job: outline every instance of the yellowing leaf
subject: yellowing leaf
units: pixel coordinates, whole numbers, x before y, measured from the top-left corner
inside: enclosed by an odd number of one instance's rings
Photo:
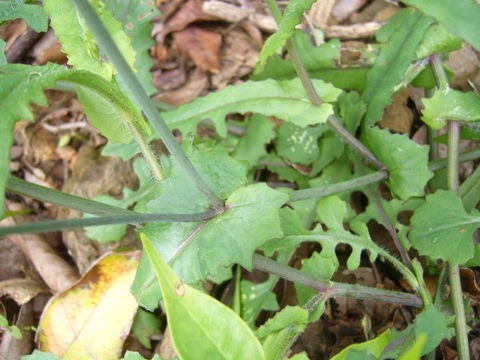
[[[130,330],[131,325],[138,306],[130,292],[130,288],[137,268],[140,255],[139,251],[124,253],[118,253],[105,256],[92,266],[79,282],[70,289],[55,296],[47,305],[40,321],[37,339],[41,351],[48,351],[65,360],[84,360],[88,359],[103,360],[115,360],[120,357],[123,343]]]

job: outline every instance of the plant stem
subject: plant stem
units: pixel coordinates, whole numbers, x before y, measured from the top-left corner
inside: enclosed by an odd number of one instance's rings
[[[15,177],[11,177],[7,179],[6,188],[9,191],[36,199],[41,201],[55,204],[77,210],[87,213],[97,215],[109,215],[130,214],[134,214],[134,212],[129,210],[87,199],[49,188],[32,183],[26,181]]]
[[[54,220],[24,223],[13,226],[0,227],[0,236],[23,233],[39,233],[50,232],[68,229],[117,224],[138,224],[146,222],[196,222],[208,220],[218,215],[217,210],[210,210],[202,213],[192,214],[144,214],[138,213],[103,216],[98,217],[74,219]]]
[[[459,265],[448,265],[448,274],[451,291],[451,297],[455,314],[455,323],[457,348],[459,360],[470,360],[468,337],[465,313],[459,270]],[[448,126],[448,152],[447,179],[448,189],[458,195],[459,181],[458,169],[459,165],[459,156],[460,124],[455,121],[449,121]],[[440,58],[438,54],[432,54],[431,59],[432,69],[436,79],[438,87],[438,91],[442,91],[448,89],[448,79],[443,68]]]
[[[280,264],[275,261],[260,255],[254,253],[253,260],[253,264],[254,268],[279,276],[285,279],[314,289],[321,292],[329,292],[331,296],[351,298],[364,300],[379,301],[396,304],[421,308],[423,304],[422,300],[417,295],[375,288],[320,280],[304,273],[294,268]]]
[[[116,68],[120,77],[129,88],[132,95],[161,138],[167,148],[179,165],[197,188],[208,200],[217,211],[223,211],[224,207],[223,201],[210,188],[195,169],[182,150],[180,146],[176,141],[170,130],[158,112],[156,106],[150,98],[119,50],[101,21],[87,1],[83,0],[72,0],[79,11],[94,34],[99,46],[111,61]]]
[[[298,76],[299,77],[312,104],[319,107],[323,104],[315,89],[307,71],[300,57],[295,44],[291,39],[287,39],[286,48],[291,57],[293,63]],[[340,137],[341,137],[356,150],[376,166],[381,169],[385,168],[383,164],[375,157],[372,152],[342,126],[338,120],[334,115],[328,117],[327,122]],[[279,26],[282,16],[281,12],[275,0],[266,0],[269,9],[277,24]]]
[[[318,198],[338,193],[345,191],[350,191],[388,178],[388,174],[385,170],[381,170],[376,172],[350,180],[329,185],[318,187],[296,190],[290,193],[290,198],[289,202],[291,202],[313,198]]]

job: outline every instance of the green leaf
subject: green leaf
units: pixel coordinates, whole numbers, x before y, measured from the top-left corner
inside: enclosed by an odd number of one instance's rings
[[[219,91],[197,99],[191,103],[183,105],[173,111],[164,113],[164,118],[171,129],[179,129],[183,134],[194,133],[199,122],[208,118],[214,123],[218,134],[222,137],[226,136],[225,116],[230,113],[238,113],[255,112],[268,116],[272,115],[300,126],[312,125],[326,122],[328,116],[333,113],[333,106],[327,102],[334,102],[342,91],[320,80],[313,80],[314,86],[324,103],[319,107],[312,105],[299,79],[281,81],[267,80],[255,82],[248,81],[240,85],[229,86]]]
[[[329,360],[347,360],[350,352],[367,350],[370,355],[375,357],[375,358],[379,357],[385,348],[389,343],[391,335],[391,330],[386,330],[385,332],[373,339],[362,343],[353,344],[345,348],[339,353]]]
[[[91,106],[86,107],[88,117],[95,122],[101,121],[106,124],[117,121],[121,118],[124,123],[128,122],[137,126],[146,126],[140,113],[122,93],[116,85],[109,83],[99,76],[85,71],[71,70],[55,64],[50,63],[44,66],[31,66],[12,64],[0,66],[0,81],[3,85],[0,89],[0,112],[3,116],[0,126],[1,141],[0,146],[0,188],[1,192],[0,199],[0,217],[3,212],[3,196],[8,169],[9,153],[12,142],[12,134],[14,125],[19,119],[33,120],[33,115],[29,108],[30,103],[35,103],[46,106],[47,102],[43,92],[46,89],[55,87],[56,83],[60,80],[66,84],[74,87],[78,85],[96,92],[98,99],[109,99],[109,102],[102,101],[110,110],[110,115],[102,119],[95,119],[96,112],[90,113]],[[129,134],[126,124],[122,132],[118,133],[113,129],[108,129],[105,135],[110,138],[119,138],[126,139]]]
[[[51,25],[55,29],[55,33],[62,44],[62,51],[66,53],[68,57],[68,63],[77,69],[90,71],[103,77],[107,80],[111,80],[114,70],[112,65],[104,61],[98,47],[94,37],[90,30],[82,18],[77,13],[71,0],[43,0],[44,9],[51,18]],[[114,19],[113,15],[103,6],[99,2],[95,2],[97,6],[95,9],[121,52],[129,64],[132,68],[135,60],[135,52],[130,44],[130,39],[123,31],[120,23]]]
[[[120,359],[123,360],[147,360],[137,352],[128,351],[127,349],[124,358]],[[157,354],[155,354],[151,360],[164,360]],[[176,358],[173,360],[177,359],[179,358]]]
[[[277,32],[268,38],[264,45],[260,54],[259,65],[260,67],[265,65],[267,59],[272,55],[279,54],[289,38],[292,37],[295,31],[295,26],[299,24],[301,20],[301,17],[305,11],[309,9],[315,1],[313,0],[292,0],[289,1],[281,19],[279,23],[279,28]]]
[[[2,39],[0,39],[0,67],[1,65],[5,65],[7,64],[7,60],[5,56],[5,48],[6,44],[4,40]]]
[[[474,209],[480,200],[480,167],[477,167],[473,173],[463,182],[459,188],[459,194],[462,199],[462,202],[466,211],[470,211]]]
[[[278,310],[278,303],[275,295],[272,290],[278,279],[277,276],[270,275],[268,280],[261,283],[254,283],[247,280],[241,280],[241,317],[251,328],[255,328],[255,322],[261,310],[267,310],[271,311]]]
[[[270,239],[282,237],[282,233],[280,228],[279,209],[288,199],[288,195],[275,191],[263,183],[242,187],[233,192],[226,202],[227,210],[222,214],[202,224],[196,223],[149,223],[141,230],[154,240],[155,247],[169,259],[175,256],[172,262],[174,270],[186,283],[195,283],[210,276],[215,276],[220,272],[229,268],[232,264],[237,263],[248,269],[252,268],[252,257],[254,250]],[[154,309],[159,302],[159,294],[152,289],[151,274],[151,269],[141,264],[145,261],[143,257],[132,288],[134,293],[141,303],[149,309]]]
[[[48,16],[42,12],[42,7],[37,4],[25,4],[25,0],[10,0],[6,1],[0,1],[0,24],[7,20],[10,20],[19,18],[24,20],[30,28],[37,32],[43,32],[47,31],[48,27]]]
[[[415,345],[418,338],[425,334],[428,336],[421,352],[422,356],[434,350],[443,339],[449,339],[454,335],[453,320],[453,316],[446,316],[432,305],[426,308],[416,317],[415,324],[409,324],[407,328],[401,331],[394,330],[390,340],[390,345],[395,344],[398,346],[389,347],[389,351],[383,353],[381,359],[399,358],[401,354],[407,352],[411,347]]]
[[[156,315],[141,308],[139,308],[135,317],[134,321],[132,325],[132,332],[140,343],[146,348],[151,349],[152,347],[150,339],[151,336],[157,334],[161,333],[160,329],[162,323]]]
[[[176,352],[183,360],[196,359],[228,359],[237,360],[266,359],[260,344],[248,326],[230,309],[215,299],[183,283],[159,255],[153,244],[146,235],[140,234],[143,245],[155,271],[163,296],[168,322]]]
[[[480,50],[480,39],[478,35],[478,29],[477,24],[480,17],[480,6],[472,0],[445,0],[440,2],[433,0],[402,0],[404,3],[417,8],[429,16],[433,17],[441,24],[448,28],[454,34],[461,37],[472,45],[478,50]]]
[[[32,354],[28,355],[22,356],[21,360],[62,360],[53,354],[54,353],[48,352],[42,352],[38,350],[34,350]]]
[[[321,138],[319,141],[319,147],[320,155],[314,163],[310,172],[310,176],[315,176],[333,161],[341,157],[344,152],[345,148],[345,143],[337,134],[332,131],[327,131]]]
[[[247,160],[251,167],[257,164],[258,160],[267,153],[264,145],[267,144],[275,137],[275,132],[273,131],[274,123],[265,116],[260,114],[254,114],[248,119],[248,123],[245,134],[241,138],[232,154],[233,157],[238,160]]]
[[[138,190],[133,191],[127,188],[123,189],[123,199],[116,199],[107,195],[102,195],[93,199],[96,201],[125,209],[129,208],[152,191],[157,185],[151,181],[150,174],[146,162],[142,157],[135,160],[133,165],[135,172],[139,179],[140,183]],[[87,237],[102,243],[118,241],[125,235],[128,224],[117,224],[115,225],[110,225],[90,227],[86,228],[85,231]],[[84,214],[83,218],[93,217],[93,215],[88,214]]]
[[[160,13],[154,1],[108,0],[104,3],[106,3],[107,8],[119,22],[123,25],[123,29],[130,39],[132,46],[136,53],[135,67],[138,71],[137,76],[149,95],[152,95],[156,90],[152,83],[152,75],[149,69],[153,66],[153,62],[149,53],[149,48],[156,45],[151,35],[153,27],[151,21],[156,16]]]
[[[424,347],[425,343],[427,339],[427,335],[424,333],[417,338],[411,348],[407,350],[400,356],[399,360],[420,360],[422,355],[422,350]]]
[[[338,99],[337,104],[340,117],[343,120],[345,128],[352,134],[354,135],[361,122],[361,120],[365,113],[367,108],[365,103],[360,98],[359,94],[356,92],[350,92],[341,95]]]
[[[263,342],[263,347],[267,360],[282,360],[291,345],[292,340],[296,338],[301,332],[303,332],[308,322],[308,317],[309,315],[307,310],[297,306],[287,306],[279,312],[256,331],[256,336],[261,339],[265,339]]]
[[[449,191],[439,190],[433,194],[428,195],[425,204],[418,208],[411,219],[412,230],[410,233],[410,240],[413,246],[418,250],[420,254],[428,256],[432,259],[442,259],[448,262],[452,265],[456,265],[464,263],[474,256],[473,232],[479,227],[480,219],[480,214],[477,210],[473,210],[470,214],[465,211],[461,200],[458,196]]]
[[[444,25],[438,24],[432,24],[425,33],[423,40],[416,50],[417,57],[421,59],[426,57],[434,53],[439,52],[448,52],[460,49],[462,45],[462,40],[459,38],[451,34],[451,33]]]
[[[448,88],[449,89],[437,90],[432,97],[428,99],[426,98],[422,99],[425,106],[421,120],[434,129],[439,129],[446,125],[447,120],[462,121],[470,122],[480,120],[480,96],[472,92],[465,93]]]
[[[302,260],[302,264],[301,271],[316,278],[328,281],[337,269],[339,264],[337,258],[327,257],[322,256],[319,252],[314,252],[309,258]],[[297,296],[297,299],[300,305],[303,306],[314,296],[318,294],[318,291],[308,287],[295,283],[295,288]]]
[[[422,196],[424,193],[424,188],[430,178],[434,175],[428,168],[428,146],[421,146],[409,139],[407,135],[393,134],[386,130],[382,130],[375,127],[366,131],[364,135],[369,148],[386,167],[389,172],[389,184],[392,191],[395,195],[404,200],[413,196]]]
[[[321,127],[313,127],[303,128],[291,123],[283,123],[278,130],[278,135],[276,141],[276,147],[278,155],[289,160],[294,163],[308,165],[315,161],[320,154],[317,140],[320,136],[327,128],[323,126]]]
[[[427,29],[433,21],[433,19],[425,16],[423,14],[412,9],[404,9],[397,14],[389,21],[397,25],[391,31],[391,36],[387,37],[388,41],[382,46],[380,54],[377,58],[373,66],[368,72],[366,86],[363,95],[363,100],[367,103],[368,107],[364,122],[366,126],[371,126],[381,118],[384,109],[390,102],[396,86],[402,81],[409,66],[416,57],[416,49],[421,42],[424,34]]]
[[[308,187],[308,178],[304,175],[300,174],[298,171],[291,167],[286,164],[281,157],[278,156],[272,152],[260,159],[261,163],[267,164],[267,169],[272,172],[278,175],[280,179],[286,180],[292,182],[296,182],[300,188]]]
[[[298,353],[288,358],[288,359],[293,360],[309,360],[309,359],[306,353],[304,352],[300,353]],[[287,360],[287,358],[284,359]]]

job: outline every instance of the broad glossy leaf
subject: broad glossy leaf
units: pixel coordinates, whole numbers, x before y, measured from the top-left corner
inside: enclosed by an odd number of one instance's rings
[[[50,16],[52,26],[55,30],[56,35],[62,44],[62,51],[66,53],[68,57],[68,63],[79,70],[87,70],[102,76],[107,80],[111,80],[114,70],[113,66],[103,60],[93,34],[84,21],[77,13],[72,1],[68,0],[44,0],[43,4],[45,12]],[[129,38],[123,31],[120,23],[114,19],[111,13],[104,7],[99,6],[95,9],[118,47],[130,65],[133,66],[135,59],[135,53],[130,44]]]
[[[0,2],[0,24],[7,20],[18,19],[23,19],[27,24],[30,27],[37,32],[42,32],[47,31],[48,27],[48,16],[42,12],[42,7],[37,4],[28,4],[23,0],[9,0]]]
[[[449,191],[439,190],[433,194],[428,195],[425,203],[416,210],[411,220],[412,230],[410,233],[410,241],[420,254],[428,256],[432,259],[442,259],[448,262],[452,265],[456,265],[464,263],[474,256],[473,232],[480,226],[480,214],[477,210],[473,210],[470,214],[465,211],[461,200],[457,195]]]
[[[300,126],[312,125],[326,122],[328,116],[333,113],[332,105],[327,102],[334,102],[342,91],[320,80],[313,80],[314,86],[324,103],[319,107],[312,105],[299,79],[280,81],[271,80],[257,81],[248,81],[240,85],[229,86],[219,91],[197,99],[191,103],[183,105],[173,111],[163,113],[164,117],[171,129],[179,129],[183,134],[194,133],[199,122],[205,119],[210,119],[214,124],[219,135],[223,137],[226,135],[225,116],[230,113],[239,113],[254,112],[268,116],[272,115]]]
[[[260,55],[259,66],[263,66],[268,58],[273,55],[279,54],[289,38],[292,37],[295,31],[295,26],[301,22],[301,18],[304,12],[310,8],[314,2],[314,0],[290,0],[288,3],[283,13],[283,15],[280,21],[278,31],[268,38],[263,47]]]
[[[427,354],[435,349],[443,339],[449,339],[454,335],[453,320],[453,316],[447,316],[431,305],[422,311],[416,318],[414,324],[409,324],[407,328],[401,331],[394,330],[391,336],[390,345],[396,344],[396,346],[392,346],[390,350],[382,354],[382,359],[398,358],[416,344],[417,339],[424,334],[428,335],[421,351],[421,355]]]
[[[128,99],[123,95],[116,85],[109,83],[97,75],[85,71],[69,70],[65,67],[50,63],[44,66],[8,65],[0,66],[0,81],[3,85],[0,89],[0,111],[2,118],[0,125],[0,134],[1,138],[0,149],[0,216],[3,212],[3,205],[5,182],[9,172],[8,165],[10,148],[13,140],[12,135],[14,125],[19,119],[33,120],[33,115],[28,106],[32,103],[47,106],[47,101],[43,92],[45,88],[54,88],[58,80],[62,80],[74,85],[78,85],[96,92],[98,98],[109,99],[108,105],[112,116],[98,120],[106,123],[119,120],[118,114],[121,114],[123,121],[132,123],[136,126],[144,126],[145,123],[139,112]],[[129,134],[125,126],[124,132],[120,133],[112,131],[103,134],[110,138],[120,138],[125,139]],[[87,106],[87,116],[95,120],[95,115],[88,112],[89,107]]]
[[[434,129],[439,129],[446,125],[447,120],[466,121],[464,122],[476,121],[480,121],[480,96],[472,92],[465,93],[448,88],[443,90],[437,90],[431,99],[426,98],[422,99],[425,106],[421,120]]]
[[[151,35],[153,26],[151,20],[160,13],[154,1],[108,0],[104,3],[106,3],[107,8],[122,25],[125,32],[130,38],[132,46],[136,53],[135,63],[135,67],[138,71],[137,75],[139,79],[149,95],[153,94],[156,90],[152,83],[152,77],[150,68],[154,65],[149,53],[149,48],[156,45]]]
[[[37,336],[40,350],[49,351],[65,360],[75,360],[90,359],[117,360],[122,350],[123,343],[129,331],[138,306],[129,290],[137,268],[140,252],[136,251],[128,253],[119,253],[108,255],[100,259],[82,278],[79,282],[70,289],[54,296],[45,308],[40,321]]]
[[[369,354],[377,358],[379,357],[385,348],[389,343],[391,335],[391,330],[389,329],[384,332],[380,335],[373,339],[362,343],[353,344],[345,348],[338,354],[331,358],[331,360],[347,360],[350,352],[367,350]]]
[[[143,245],[155,271],[163,296],[169,326],[176,351],[183,360],[198,359],[228,359],[237,360],[266,359],[260,344],[246,323],[241,320],[235,312],[212,297],[183,283],[161,257],[147,236],[141,234]]]
[[[474,0],[444,0],[440,2],[433,0],[402,0],[402,2],[411,6],[415,7],[430,16],[434,17],[439,23],[445,26],[454,34],[461,37],[472,45],[478,50],[480,50],[480,38],[478,35],[478,20],[480,17],[480,6]]]
[[[256,165],[259,159],[266,154],[265,145],[269,143],[275,136],[275,132],[273,131],[274,123],[265,116],[260,114],[254,114],[248,119],[248,123],[245,134],[240,139],[232,154],[233,157],[238,160],[246,160],[251,167]]]
[[[380,54],[377,58],[373,66],[368,72],[366,86],[363,95],[363,100],[367,103],[368,107],[364,122],[366,126],[371,126],[380,119],[385,107],[390,104],[392,95],[395,91],[395,87],[402,81],[409,66],[416,57],[416,48],[421,42],[425,31],[434,20],[413,9],[405,9],[398,13],[390,21],[396,25],[391,31],[391,36],[384,36],[389,39],[381,48]]]
[[[410,197],[423,195],[425,186],[433,174],[428,168],[428,146],[420,146],[410,139],[405,135],[393,134],[386,130],[382,130],[375,127],[365,131],[365,139],[369,148],[386,167],[389,172],[389,184],[392,191],[395,195],[404,200]]]

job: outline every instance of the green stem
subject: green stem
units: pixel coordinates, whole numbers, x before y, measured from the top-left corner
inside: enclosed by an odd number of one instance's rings
[[[186,174],[201,193],[205,196],[215,209],[222,211],[224,207],[223,201],[210,188],[195,169],[184,153],[164,121],[157,110],[155,105],[118,49],[108,32],[99,18],[86,0],[72,0],[79,11],[94,34],[99,46],[111,61],[116,68],[120,77],[130,90],[133,97],[160,136],[166,147]]]
[[[360,188],[367,185],[380,181],[387,179],[388,175],[386,171],[382,170],[376,172],[350,180],[334,184],[317,187],[298,190],[294,191],[290,193],[290,202],[291,202],[313,198],[318,198],[338,193],[345,191],[349,191]]]
[[[321,292],[329,292],[330,296],[337,297],[353,298],[362,300],[379,301],[396,304],[421,308],[423,304],[422,300],[417,295],[363,286],[339,283],[317,279],[294,268],[280,264],[275,261],[260,255],[254,253],[253,262],[254,268],[273,274],[285,279],[314,289]]]
[[[216,210],[210,210],[205,212],[196,214],[142,214],[138,213],[104,216],[88,218],[57,220],[51,220],[45,221],[24,223],[13,226],[0,227],[0,236],[23,233],[40,233],[57,231],[76,228],[117,224],[138,224],[146,222],[196,222],[208,220],[219,214]]]
[[[449,282],[451,290],[451,297],[455,314],[455,323],[457,348],[459,360],[466,360],[470,359],[468,338],[462,288],[460,279],[459,266],[449,264],[448,271]],[[448,189],[458,194],[459,182],[458,167],[459,169],[459,152],[460,130],[460,124],[455,121],[449,121],[448,126],[448,152],[447,179]],[[433,54],[431,58],[432,69],[438,85],[438,91],[446,90],[448,87],[448,80],[438,54]]]
[[[26,196],[34,198],[43,202],[47,202],[77,210],[87,213],[97,215],[108,215],[131,214],[135,213],[132,211],[106,204],[80,197],[56,190],[28,182],[19,178],[11,177],[7,179],[6,188],[9,191]]]
[[[312,104],[319,107],[323,104],[320,98],[300,57],[295,44],[292,39],[288,39],[286,45],[287,50],[291,58],[298,76],[299,77]],[[341,125],[337,118],[333,115],[328,117],[327,122],[340,137],[341,137],[356,150],[376,166],[381,169],[385,168],[383,164],[373,155],[373,153]],[[266,0],[269,9],[277,24],[279,26],[282,16],[281,12],[275,0]]]

